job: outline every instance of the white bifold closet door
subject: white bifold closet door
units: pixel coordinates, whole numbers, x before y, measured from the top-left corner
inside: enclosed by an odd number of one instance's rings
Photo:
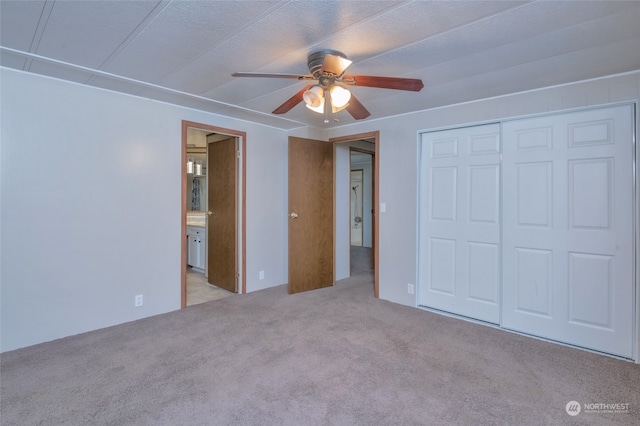
[[[634,292],[633,287],[633,108],[629,106],[615,107],[512,121],[503,124],[503,274],[502,327],[625,357],[632,357]]]
[[[458,314],[497,324],[499,320],[499,287],[501,263],[500,234],[500,124],[492,124],[422,134],[421,146],[419,268],[418,301],[420,305]]]

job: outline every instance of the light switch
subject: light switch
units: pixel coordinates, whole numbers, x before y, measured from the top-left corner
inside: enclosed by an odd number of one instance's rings
[[[380,212],[382,213],[386,212],[386,203],[380,203]]]

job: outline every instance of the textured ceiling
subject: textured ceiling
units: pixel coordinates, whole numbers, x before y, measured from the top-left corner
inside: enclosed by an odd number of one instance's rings
[[[0,65],[158,100],[287,129],[303,126],[338,126],[355,122],[346,111],[338,113],[339,120],[324,124],[322,115],[312,112],[301,103],[283,116],[270,113],[305,85],[292,79],[234,78],[232,72],[268,72],[307,74],[306,57],[311,50],[332,49],[344,52],[353,62],[346,73],[423,79],[425,87],[420,93],[352,86],[352,91],[371,113],[368,120],[467,101],[640,69],[640,1],[209,1],[18,1],[0,0]]]

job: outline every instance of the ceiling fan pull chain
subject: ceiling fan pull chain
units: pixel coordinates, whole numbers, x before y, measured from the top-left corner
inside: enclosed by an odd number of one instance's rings
[[[324,123],[328,123],[330,122],[329,117],[329,113],[331,110],[331,98],[330,91],[328,90],[324,90],[324,115],[325,113]]]

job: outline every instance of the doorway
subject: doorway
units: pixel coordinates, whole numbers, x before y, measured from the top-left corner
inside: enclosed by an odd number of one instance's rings
[[[379,230],[379,221],[377,210],[379,195],[378,185],[379,179],[379,157],[380,143],[379,132],[375,131],[329,139],[334,145],[335,199],[336,206],[335,231],[335,248],[336,280],[350,276],[352,267],[367,267],[374,270],[374,296],[379,298],[379,247],[376,243]],[[352,223],[357,216],[353,216],[351,195],[354,191],[351,182],[351,169],[363,169],[362,208],[361,224],[362,232],[362,243],[358,245],[352,245]]]
[[[373,193],[374,181],[373,177],[374,151],[373,142],[367,141],[357,141],[359,142],[349,144],[350,178],[350,213],[349,217],[350,221],[350,243],[352,247],[361,247],[371,249],[373,248],[373,220],[374,216],[373,205]],[[374,263],[370,262],[372,269]]]
[[[233,294],[246,292],[245,273],[245,195],[246,133],[188,121],[182,121],[182,188],[181,307]],[[195,279],[195,284],[206,286],[193,292],[189,288]],[[225,235],[225,241],[221,241],[221,235]],[[224,192],[219,191],[224,186]]]

